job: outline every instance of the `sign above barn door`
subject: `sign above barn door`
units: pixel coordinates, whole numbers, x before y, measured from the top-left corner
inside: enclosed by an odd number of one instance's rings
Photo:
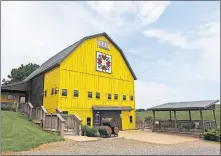
[[[98,40],[98,47],[101,48],[108,50],[110,50],[110,48],[109,43],[108,43],[104,41]]]
[[[96,70],[99,71],[109,73],[111,73],[112,69],[111,67],[112,65],[112,61],[111,56],[100,52],[97,52],[96,57]]]

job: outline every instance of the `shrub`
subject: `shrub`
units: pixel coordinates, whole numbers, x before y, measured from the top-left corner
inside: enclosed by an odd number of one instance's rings
[[[9,105],[1,105],[1,110],[6,111],[14,111],[15,113],[16,110],[13,106]]]
[[[206,132],[202,133],[202,135],[203,139],[207,140],[216,141],[220,141],[220,128],[218,128],[214,130],[209,130]]]
[[[82,128],[82,135],[90,137],[95,137],[99,136],[98,129],[94,127],[93,128],[88,126],[83,125]]]
[[[85,133],[86,129],[87,126],[83,125],[82,126],[82,136],[83,136],[87,135],[85,134],[86,132]]]

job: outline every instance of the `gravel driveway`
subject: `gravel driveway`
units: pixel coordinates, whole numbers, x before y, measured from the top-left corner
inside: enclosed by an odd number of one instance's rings
[[[216,143],[206,142],[201,140],[176,144],[172,145],[166,145],[150,143],[133,140],[121,138],[116,138],[112,139],[102,139],[97,141],[81,142],[76,142],[72,140],[69,140],[61,142],[56,142],[45,145],[40,146],[39,148],[34,149],[30,151],[20,152],[16,154],[20,155],[163,155],[216,155],[220,155],[220,144]],[[8,153],[11,155],[12,153]]]

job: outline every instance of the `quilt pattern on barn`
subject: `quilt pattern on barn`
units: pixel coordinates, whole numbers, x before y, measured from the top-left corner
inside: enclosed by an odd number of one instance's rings
[[[97,62],[96,65],[96,70],[99,71],[109,73],[111,73],[112,68],[111,67],[112,63],[111,56],[100,52],[97,52],[96,61]]]

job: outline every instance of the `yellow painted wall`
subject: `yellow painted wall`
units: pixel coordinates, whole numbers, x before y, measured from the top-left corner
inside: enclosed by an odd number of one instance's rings
[[[136,128],[135,125],[136,118],[135,111],[130,111],[132,112],[126,111],[122,111],[122,128],[123,130],[134,129]],[[132,114],[132,123],[130,123],[130,117]]]
[[[61,95],[61,89],[67,89],[68,93],[67,97],[59,96],[59,107],[62,111],[66,110],[70,113],[75,113],[82,118],[83,122],[86,120],[86,117],[92,117],[91,107],[95,105],[104,106],[130,106],[135,109],[135,96],[133,101],[130,100],[130,95],[134,96],[134,79],[127,66],[123,58],[118,50],[110,43],[106,37],[100,36],[101,37],[89,39],[85,41],[72,53],[61,63],[60,67],[60,71],[59,94]],[[111,55],[112,59],[112,74],[96,71],[96,51]],[[123,112],[122,115],[122,123],[123,129],[130,129],[135,128],[135,112],[133,111],[129,113]],[[98,48],[97,43],[97,39],[108,42],[110,45],[110,50]],[[74,99],[73,95],[73,90],[79,90],[79,97]],[[93,91],[93,98],[91,99],[88,98],[88,91]],[[128,123],[130,114],[134,115],[133,116],[133,123]],[[95,99],[96,92],[100,92],[101,99]],[[112,93],[112,99],[110,100],[107,99],[107,94]],[[122,95],[127,95],[127,100],[123,102]],[[116,92],[118,95],[118,100],[114,100],[114,95]]]
[[[57,111],[55,110],[57,107],[59,102],[58,98],[59,100],[59,95],[60,95],[58,91],[58,93],[53,95],[51,94],[52,88],[59,88],[59,84],[60,76],[59,78],[60,72],[60,71],[59,67],[56,68],[48,72],[44,75],[44,94],[47,90],[47,94],[46,96],[44,95],[43,100],[43,104],[45,108],[46,108],[49,113],[54,113]]]
[[[21,96],[25,96],[25,94],[23,93],[15,93],[5,92],[1,92],[1,102],[6,102],[10,103],[19,102],[20,99],[18,98]],[[10,100],[8,99],[8,95],[14,95],[15,96],[15,100]]]

